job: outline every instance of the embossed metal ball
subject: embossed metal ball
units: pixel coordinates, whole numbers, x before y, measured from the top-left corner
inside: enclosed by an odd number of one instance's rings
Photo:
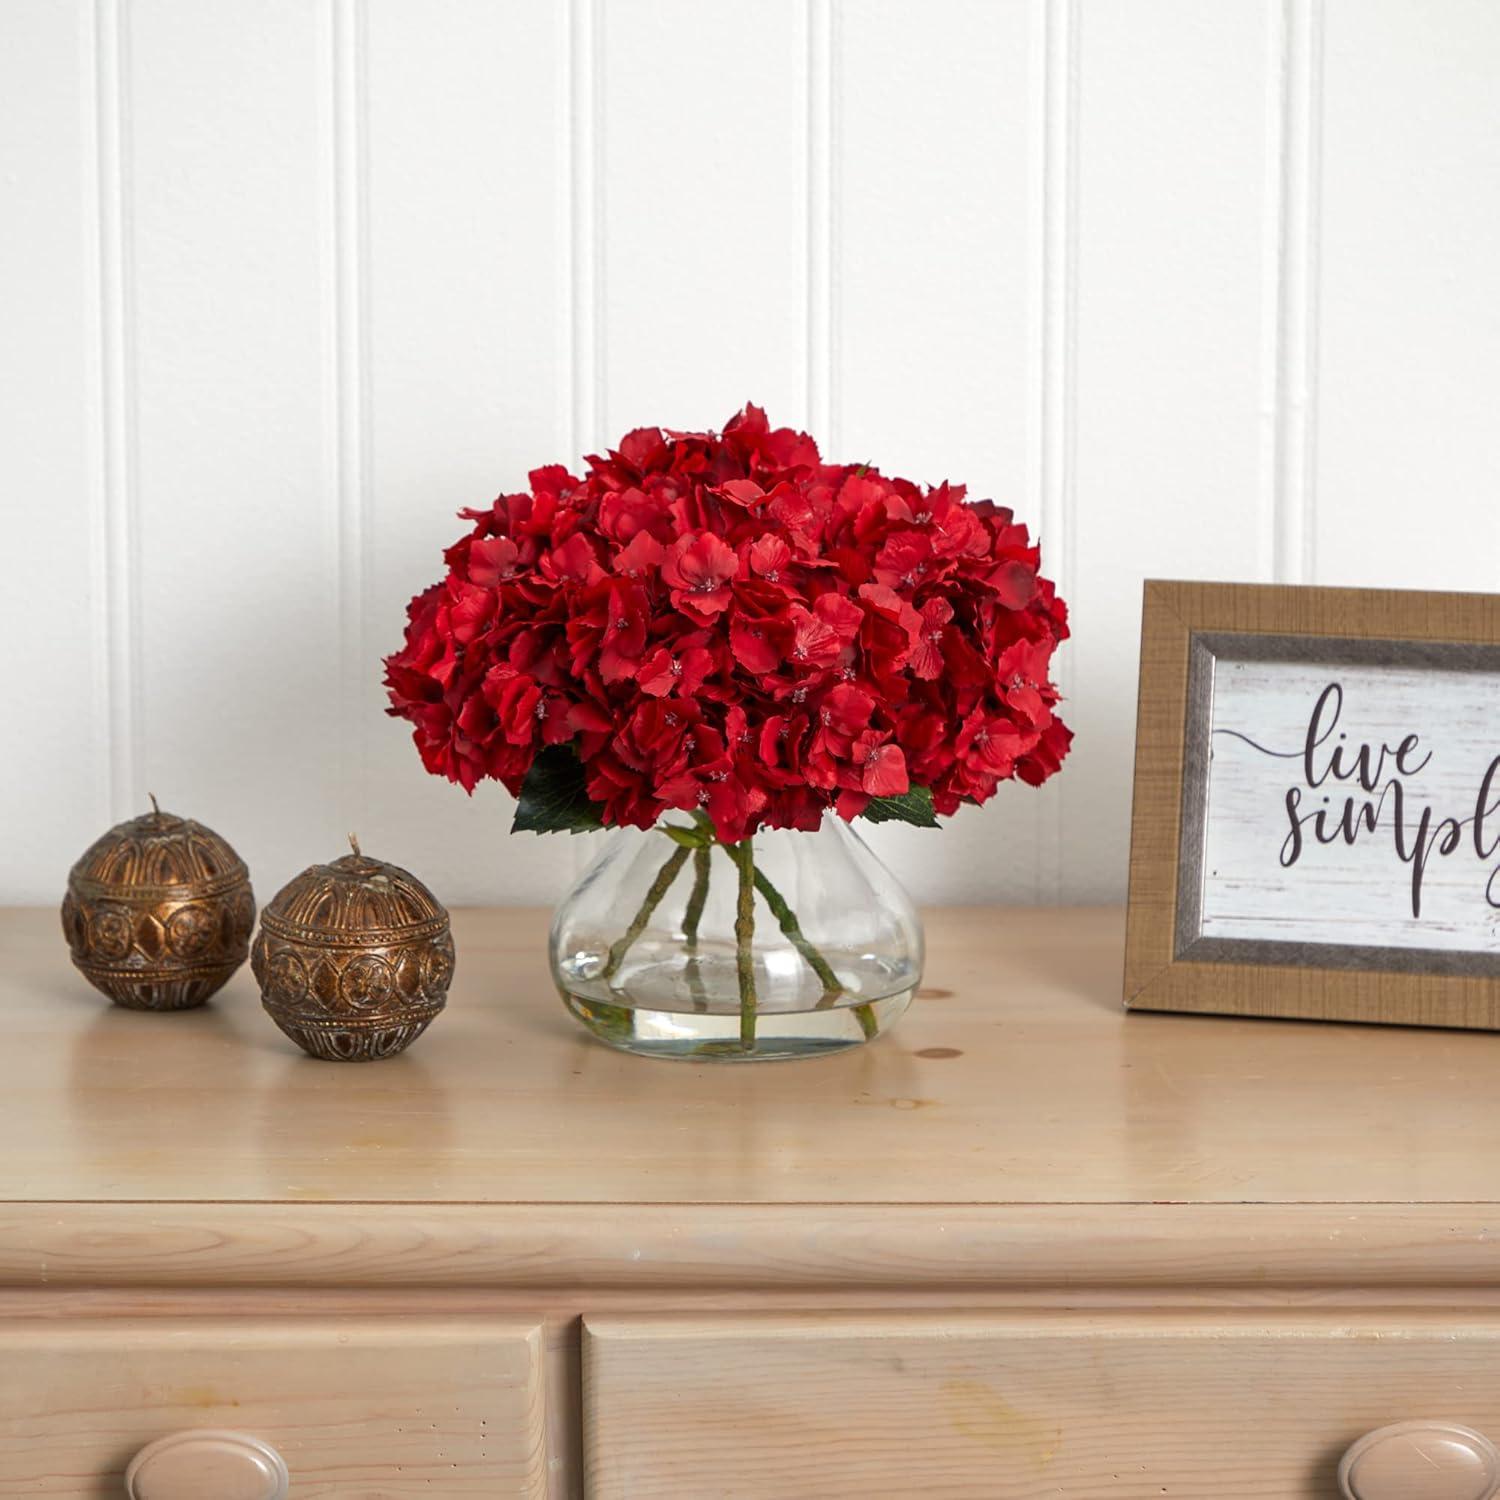
[[[331,863],[311,866],[282,889],[265,908],[251,957],[266,1010],[283,1032],[312,1056],[333,1061],[365,1061],[393,1057],[415,1041],[444,1007],[455,961],[448,913],[425,886],[405,869],[363,855],[352,838],[353,853]]]
[[[61,917],[74,964],[94,986],[118,1004],[131,1009],[169,1011],[198,1007],[223,986],[246,958],[256,911],[247,867],[224,838],[196,822],[159,810],[153,797],[153,812],[113,827],[86,851],[70,871]]]

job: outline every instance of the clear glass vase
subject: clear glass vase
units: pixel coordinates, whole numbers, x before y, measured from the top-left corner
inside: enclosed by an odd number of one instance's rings
[[[602,853],[558,906],[550,937],[552,973],[567,1007],[600,1041],[640,1055],[747,1061],[821,1055],[861,1044],[887,1030],[906,1009],[920,982],[924,949],[920,920],[901,886],[845,821],[830,814],[816,832],[765,830],[735,846],[716,843],[706,822],[680,815],[651,830],[615,829]]]

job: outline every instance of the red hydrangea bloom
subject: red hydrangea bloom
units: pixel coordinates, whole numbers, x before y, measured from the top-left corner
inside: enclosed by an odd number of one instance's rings
[[[927,490],[864,465],[827,465],[807,435],[770,427],[762,410],[749,405],[718,434],[637,429],[579,478],[557,465],[532,472],[529,490],[463,514],[473,529],[446,552],[447,576],[411,601],[405,644],[385,662],[392,714],[410,720],[425,767],[470,789],[489,776],[517,795],[539,753],[571,744],[602,822],[649,827],[670,810],[704,810],[726,843],[765,827],[814,828],[828,810],[852,819],[876,799],[927,788],[938,814],[986,800],[1011,777],[1037,785],[1058,769],[1072,736],[1054,711],[1059,695],[1049,676],[1052,651],[1068,634],[1066,608],[1039,570],[1039,551],[1009,510],[945,484]]]

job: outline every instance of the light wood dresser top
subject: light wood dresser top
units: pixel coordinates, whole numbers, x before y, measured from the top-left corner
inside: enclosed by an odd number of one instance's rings
[[[544,912],[461,910],[454,919],[459,962],[448,1009],[410,1053],[379,1064],[336,1066],[304,1058],[264,1016],[248,966],[203,1010],[162,1015],[114,1009],[72,971],[52,912],[1,912],[0,1199],[551,1203],[1022,1203],[1459,1202],[1500,1200],[1500,1035],[1124,1013],[1120,1005],[1122,917],[1118,910],[944,910],[929,913],[925,987],[905,1019],[877,1044],[829,1059],[744,1067],[634,1059],[593,1044],[562,1010],[546,973]]]
[[[778,1249],[812,1204],[829,1261],[858,1256],[875,1224],[888,1245],[905,1226],[956,1273],[1002,1244],[1018,1275],[1032,1244],[1040,1267],[1062,1242],[1104,1257],[1126,1222],[1112,1206],[1130,1203],[1129,1247],[1153,1224],[1217,1256],[1306,1258],[1315,1223],[1368,1248],[1425,1237],[1451,1258],[1488,1254],[1489,1205],[1500,1199],[1500,1035],[1125,1013],[1119,1005],[1123,918],[1118,910],[943,909],[928,914],[929,963],[921,995],[900,1025],[874,1045],[824,1060],[739,1067],[632,1059],[592,1043],[561,1009],[546,973],[544,912],[467,910],[455,914],[458,967],[448,1010],[409,1053],[387,1062],[342,1066],[305,1059],[264,1016],[247,966],[206,1009],[166,1015],[127,1012],[104,1003],[71,968],[51,911],[0,911],[0,1009],[7,1037],[0,1064],[0,1266],[23,1272],[45,1241],[53,1275],[128,1253],[128,1239],[88,1238],[91,1227],[129,1225],[128,1205],[148,1205],[154,1227],[166,1222],[241,1222],[331,1236],[355,1234],[399,1276],[404,1222],[451,1236],[455,1257],[430,1275],[480,1274],[495,1238],[545,1232],[555,1267],[612,1253],[597,1206],[611,1205],[621,1252],[675,1259],[718,1248],[719,1265]],[[320,1269],[316,1250],[279,1245],[281,1253]],[[232,1247],[221,1243],[197,1262],[220,1270]],[[1246,1205],[1278,1209],[1254,1215],[1256,1245],[1247,1250]],[[933,1234],[932,1205],[943,1205],[946,1231]],[[44,1205],[79,1205],[62,1218]]]
[[[264,1016],[247,968],[205,1010],[156,1016],[113,1009],[72,972],[53,912],[0,911],[0,1494],[203,1500],[205,1474],[235,1471],[246,1495],[277,1497],[276,1464],[303,1500],[516,1495],[524,1500],[906,1500],[1158,1500],[1481,1500],[1500,1481],[1500,1036],[1134,1013],[1120,1007],[1123,918],[1119,910],[932,912],[925,986],[902,1023],[872,1045],[824,1060],[735,1066],[632,1059],[592,1042],[561,1009],[544,968],[545,914],[467,910],[454,918],[459,964],[448,1010],[406,1055],[346,1066],[305,1059]]]

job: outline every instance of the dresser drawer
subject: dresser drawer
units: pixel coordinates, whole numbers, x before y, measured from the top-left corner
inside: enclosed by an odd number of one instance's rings
[[[1201,1316],[1165,1312],[1134,1315],[956,1315],[591,1318],[584,1332],[586,1470],[590,1500],[723,1496],[759,1500],[903,1497],[1008,1500],[1071,1496],[1084,1500],[1250,1500],[1338,1496],[1338,1460],[1348,1445],[1370,1429],[1417,1417],[1466,1424],[1500,1440],[1500,1320],[1402,1314],[1399,1318]]]
[[[136,1320],[0,1322],[0,1496],[123,1496],[125,1468],[143,1446],[182,1431],[228,1429],[270,1446],[284,1460],[295,1499],[427,1496],[539,1497],[546,1493],[540,1331],[529,1323],[494,1319],[299,1319],[240,1320],[153,1318]],[[175,1495],[185,1482],[175,1476],[152,1492]],[[174,1456],[153,1471],[191,1472]]]

